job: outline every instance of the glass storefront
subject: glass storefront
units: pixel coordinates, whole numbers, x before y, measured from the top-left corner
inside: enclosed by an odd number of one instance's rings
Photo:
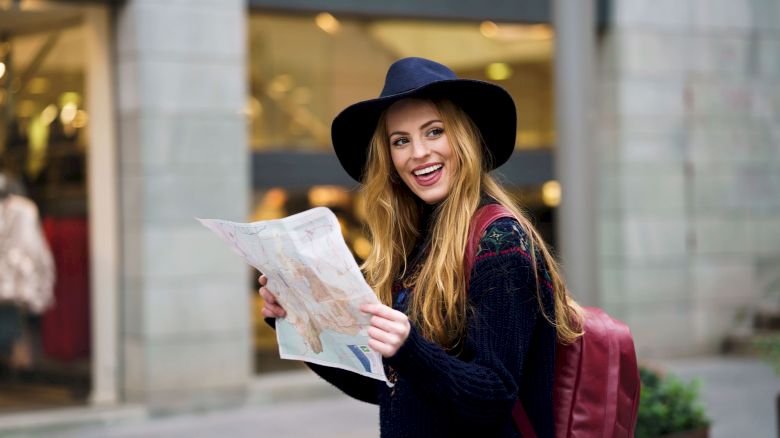
[[[388,66],[398,58],[420,55],[447,64],[461,77],[493,81],[505,87],[514,96],[518,110],[517,150],[549,150],[555,139],[552,78],[553,34],[549,26],[483,22],[349,18],[336,17],[328,13],[310,14],[255,13],[248,17],[249,99],[245,108],[250,124],[250,145],[256,160],[255,173],[270,174],[273,160],[284,154],[300,158],[301,166],[321,174],[321,178],[305,176],[316,183],[301,186],[301,177],[289,168],[290,178],[279,172],[255,185],[251,220],[278,218],[316,206],[329,206],[341,221],[345,239],[359,262],[368,254],[370,245],[364,233],[355,187],[348,179],[332,177],[330,166],[337,165],[331,156],[330,123],[340,110],[352,103],[378,96]],[[510,188],[533,217],[548,242],[554,243],[552,232],[555,200],[550,198],[551,188],[542,189],[542,181],[528,185],[514,185]],[[254,294],[256,302],[255,325],[256,370],[263,371],[301,366],[295,362],[278,360],[274,332],[262,321],[260,296]],[[320,155],[324,165],[309,164]]]
[[[327,13],[312,16],[256,14],[249,17],[249,56],[250,100],[246,107],[251,121],[251,146],[253,151],[330,151],[330,122],[340,110],[352,103],[377,96],[383,82],[387,66],[395,60],[407,56],[427,57],[451,66],[460,77],[495,81],[505,87],[515,98],[518,109],[518,148],[547,148],[554,142],[552,78],[553,31],[545,25],[498,24],[491,22],[451,22],[408,20],[370,20],[338,19]]]
[[[66,405],[86,402],[90,387],[90,349],[87,165],[89,116],[85,98],[85,33],[76,11],[16,10],[3,11],[6,16],[0,48],[0,171],[5,178],[10,195],[0,200],[6,210],[18,199],[30,200],[39,213],[38,222],[14,223],[40,234],[53,263],[53,290],[36,289],[38,294],[54,296],[43,309],[30,306],[28,302],[6,294],[0,302],[0,406],[0,412]],[[10,242],[14,230],[1,226],[0,245]],[[9,272],[25,268],[6,259],[1,264]],[[7,278],[4,285],[16,289],[23,287]]]

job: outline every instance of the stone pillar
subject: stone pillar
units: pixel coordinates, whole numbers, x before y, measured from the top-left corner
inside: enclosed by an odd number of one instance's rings
[[[772,295],[765,277],[780,270],[780,102],[780,38],[780,6],[774,0],[623,0],[613,3],[612,22],[601,43],[599,82],[601,109],[598,126],[602,165],[601,269],[605,306],[626,320],[633,329],[639,350],[644,356],[668,356],[716,351],[725,334],[740,323],[739,316],[750,314],[766,295]],[[774,302],[780,302],[780,291],[775,291]]]
[[[126,401],[147,403],[153,410],[181,410],[236,403],[243,400],[251,372],[250,308],[250,284],[247,267],[194,218],[217,217],[243,221],[248,213],[249,165],[245,117],[242,111],[247,96],[246,63],[246,7],[244,0],[190,1],[127,0],[118,7],[116,27],[118,87],[119,164],[122,226],[122,323],[120,340],[123,369],[122,390]]]
[[[559,251],[567,284],[579,302],[588,305],[597,305],[599,301],[598,284],[598,258],[593,256],[597,248],[597,228],[596,151],[593,146],[593,133],[592,122],[595,118],[593,111],[593,75],[595,28],[593,0],[558,0],[553,3],[553,22],[556,34],[555,75],[557,151],[555,160],[556,176],[562,186],[562,197],[556,220],[559,239]]]

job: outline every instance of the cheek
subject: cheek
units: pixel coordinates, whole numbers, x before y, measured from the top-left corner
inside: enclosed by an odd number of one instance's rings
[[[442,142],[438,145],[437,150],[439,154],[446,163],[449,169],[448,175],[451,179],[453,174],[457,173],[459,167],[456,158],[448,141],[445,136]]]
[[[391,149],[390,157],[392,162],[392,164],[395,169],[399,174],[403,174],[402,170],[405,160],[403,155],[403,151],[396,149]]]
[[[446,136],[442,136],[439,140],[436,145],[436,149],[439,154],[445,159],[451,159],[453,154],[452,153],[452,149],[448,140]]]

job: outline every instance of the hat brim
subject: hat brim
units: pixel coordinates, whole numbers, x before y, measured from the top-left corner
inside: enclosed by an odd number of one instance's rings
[[[464,110],[471,118],[480,131],[483,141],[483,150],[489,170],[495,169],[506,162],[513,152],[515,145],[517,122],[516,109],[513,99],[505,89],[489,82],[467,79],[454,79],[434,82],[405,92],[360,102],[349,106],[336,116],[332,124],[331,134],[333,146],[337,157],[343,167],[352,178],[362,183],[368,148],[382,112],[398,100],[411,97],[432,95],[447,98]]]

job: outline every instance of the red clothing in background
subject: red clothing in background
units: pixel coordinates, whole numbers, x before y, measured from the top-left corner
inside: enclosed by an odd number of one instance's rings
[[[56,280],[54,288],[55,306],[43,315],[41,330],[43,349],[50,357],[62,360],[72,360],[88,356],[90,351],[89,270],[88,235],[88,226],[86,218],[46,218],[43,222],[44,231],[52,252],[56,267]]]

